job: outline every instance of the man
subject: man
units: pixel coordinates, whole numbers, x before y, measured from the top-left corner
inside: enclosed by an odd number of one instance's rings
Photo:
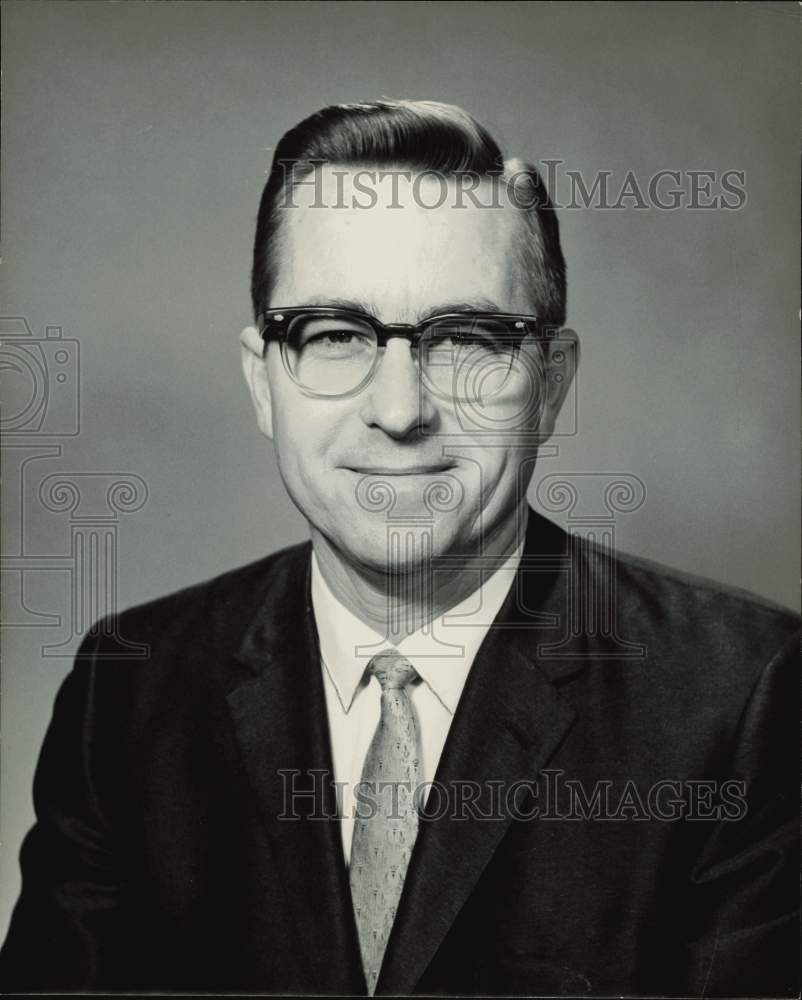
[[[87,638],[57,701],[35,780],[37,822],[22,851],[23,888],[1,958],[4,988],[314,993],[793,995],[797,988],[795,720],[797,619],[780,608],[610,552],[604,545],[569,536],[527,507],[526,488],[570,385],[579,349],[565,322],[565,270],[554,213],[535,169],[504,157],[486,131],[459,108],[430,102],[384,102],[326,108],[286,134],[278,147],[259,211],[253,269],[255,324],[242,335],[243,365],[261,430],[273,441],[283,482],[310,526],[311,541],[100,624]],[[123,659],[117,636],[150,645],[145,665]]]

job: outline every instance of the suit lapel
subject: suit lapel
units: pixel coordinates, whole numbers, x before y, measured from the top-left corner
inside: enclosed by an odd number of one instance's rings
[[[564,534],[531,512],[530,532],[518,577],[475,660],[452,723],[425,811],[435,818],[422,820],[377,988],[380,993],[405,994],[412,992],[477,882],[512,820],[508,810],[498,807],[498,788],[508,789],[518,781],[533,782],[570,729],[577,714],[537,663],[536,646],[554,635],[550,630],[540,631],[544,621],[559,623],[564,590],[561,586]],[[469,784],[480,789],[480,797],[471,810],[460,809],[456,798]],[[548,537],[532,537],[545,526]],[[544,616],[541,609],[546,605],[555,613]],[[469,817],[452,821],[453,814]]]
[[[284,567],[274,575],[258,613],[244,635],[235,659],[246,668],[226,694],[244,765],[267,828],[289,908],[298,936],[301,960],[311,972],[310,991],[364,994],[365,988],[337,815],[325,695],[321,676],[317,638],[311,607],[309,575],[310,546],[285,557]],[[302,794],[314,787],[314,795]]]

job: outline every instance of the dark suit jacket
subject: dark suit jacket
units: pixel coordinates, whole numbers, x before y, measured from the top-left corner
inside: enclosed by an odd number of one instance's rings
[[[471,670],[437,772],[438,787],[463,798],[461,814],[428,799],[437,817],[422,820],[377,992],[578,994],[789,995],[797,991],[798,620],[780,608],[629,558],[615,558],[532,514],[522,569]],[[151,645],[147,661],[127,660],[107,623],[88,637],[58,697],[34,781],[37,821],[22,849],[23,889],[0,960],[4,990],[81,989],[359,993],[365,990],[338,825],[333,815],[332,765],[305,544],[120,616],[118,635]],[[297,791],[314,769],[318,795],[286,803],[287,771],[295,769]],[[521,798],[497,811],[486,791],[516,784]],[[482,782],[480,796],[464,809],[468,781]]]

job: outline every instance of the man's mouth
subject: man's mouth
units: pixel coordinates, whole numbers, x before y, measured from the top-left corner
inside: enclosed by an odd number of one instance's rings
[[[416,464],[403,466],[365,465],[345,467],[350,471],[362,475],[402,476],[421,475],[436,475],[455,469],[455,464]]]

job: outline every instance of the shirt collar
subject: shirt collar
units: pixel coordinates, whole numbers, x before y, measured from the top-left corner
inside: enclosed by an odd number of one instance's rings
[[[524,544],[523,539],[517,548],[480,588],[433,622],[402,640],[395,648],[410,659],[419,675],[449,712],[454,713],[475,657],[512,584],[519,565]],[[360,620],[336,598],[325,581],[313,551],[311,591],[323,665],[334,687],[344,712],[348,712],[359,690],[366,684],[365,669],[371,657],[389,644],[380,634]]]

